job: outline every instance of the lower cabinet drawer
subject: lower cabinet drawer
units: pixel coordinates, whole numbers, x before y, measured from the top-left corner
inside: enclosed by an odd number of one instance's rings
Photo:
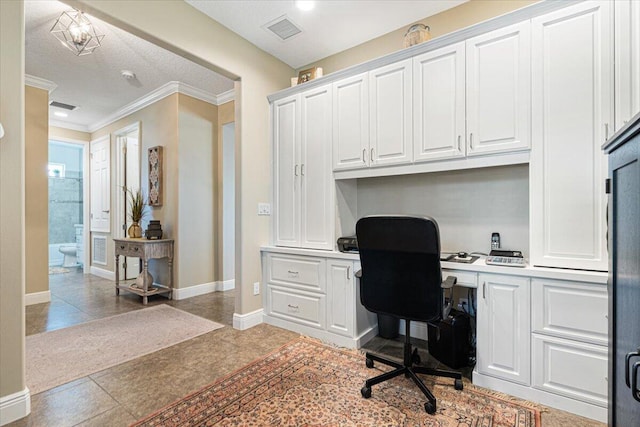
[[[324,329],[326,324],[325,320],[326,304],[324,295],[273,286],[269,284],[267,287],[267,310],[269,315],[285,319],[309,326]]]
[[[326,288],[326,265],[325,260],[321,258],[296,256],[277,254],[268,254],[267,261],[268,282],[288,287],[294,287],[307,290],[324,292]]]
[[[607,386],[608,364],[607,347],[568,340],[559,338],[533,334],[532,350],[533,372],[533,386],[539,389],[603,407],[607,407]]]
[[[457,278],[457,285],[466,287],[471,288],[477,288],[478,278],[477,273],[473,272],[458,270],[454,270],[442,269],[442,276],[443,282],[449,276],[453,276]]]

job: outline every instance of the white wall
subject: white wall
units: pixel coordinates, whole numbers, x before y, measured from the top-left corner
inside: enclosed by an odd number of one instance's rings
[[[523,251],[528,257],[529,237],[529,200],[528,165],[508,166],[392,177],[359,179],[357,183],[357,217],[375,214],[414,214],[431,216],[437,221],[440,229],[442,252],[471,251],[489,252],[491,232],[500,232],[503,248]]]

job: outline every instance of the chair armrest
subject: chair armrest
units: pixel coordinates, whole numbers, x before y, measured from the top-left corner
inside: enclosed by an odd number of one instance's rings
[[[361,278],[362,276],[362,269],[358,270],[355,274],[356,279],[357,278]]]
[[[457,277],[453,276],[448,276],[444,282],[442,282],[441,287],[443,289],[451,289],[457,282]]]

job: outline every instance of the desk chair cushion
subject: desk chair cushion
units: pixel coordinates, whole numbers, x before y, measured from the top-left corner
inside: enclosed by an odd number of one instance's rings
[[[410,320],[425,321],[435,320],[441,316],[442,302],[439,229],[433,218],[423,217],[395,216],[370,216],[359,219],[356,228],[362,271],[361,286],[361,303],[370,311]]]

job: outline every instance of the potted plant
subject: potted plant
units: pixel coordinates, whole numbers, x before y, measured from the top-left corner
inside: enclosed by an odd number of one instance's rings
[[[129,199],[129,216],[132,222],[132,223],[128,229],[128,234],[130,238],[142,238],[142,229],[140,225],[140,222],[144,214],[146,203],[140,189],[136,190],[135,192],[130,189],[126,189]]]

